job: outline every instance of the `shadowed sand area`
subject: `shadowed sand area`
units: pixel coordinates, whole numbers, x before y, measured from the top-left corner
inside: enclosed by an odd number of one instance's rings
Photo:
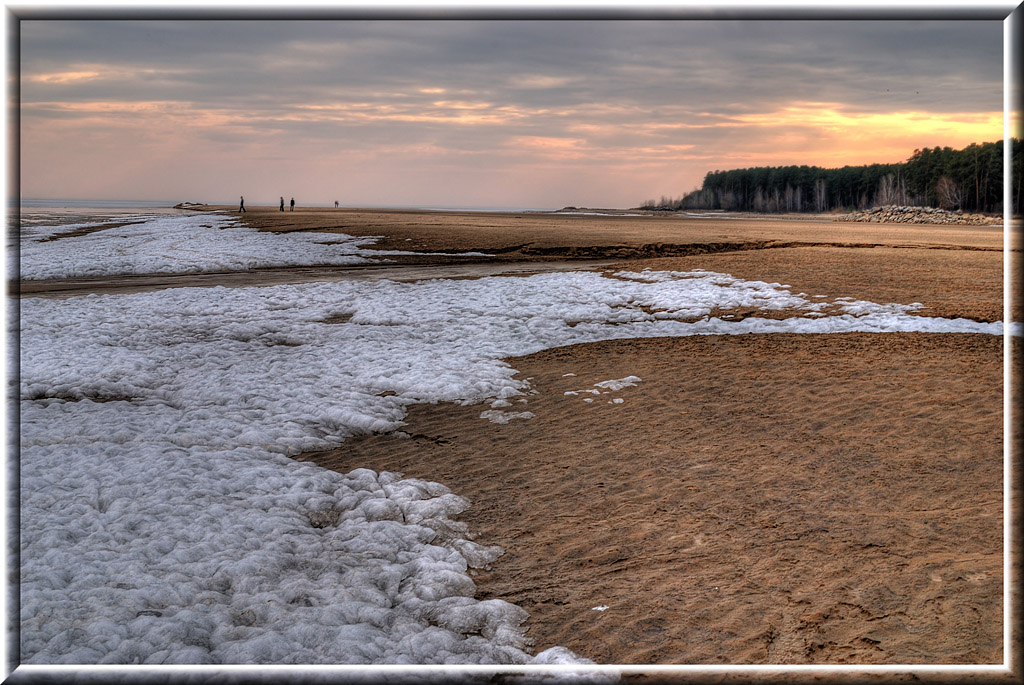
[[[825,335],[770,334],[614,341],[564,347],[506,360],[535,391],[507,411],[530,411],[535,416],[498,425],[480,417],[488,405],[412,405],[403,434],[353,438],[334,450],[298,456],[344,473],[362,466],[437,481],[473,502],[462,518],[482,543],[506,549],[488,570],[474,572],[480,598],[505,598],[529,611],[528,634],[539,649],[560,644],[601,664],[993,664],[1003,662],[1003,339],[977,334],[854,333]],[[251,206],[241,220],[264,231],[309,230],[383,236],[376,249],[491,253],[486,259],[413,255],[397,265],[511,264],[519,275],[542,262],[576,260],[578,268],[708,270],[788,285],[794,293],[924,305],[921,315],[1004,321],[1002,227],[905,226],[832,222],[823,217],[778,219],[502,214],[296,208],[295,213]],[[253,285],[347,277],[344,268],[323,267],[190,276],[121,277],[74,284],[27,283],[41,295],[88,291],[119,292],[186,285]],[[631,376],[643,379],[633,386],[603,393],[596,383]],[[1024,320],[1018,299],[1011,319]],[[1014,376],[1021,370],[1016,348]]]

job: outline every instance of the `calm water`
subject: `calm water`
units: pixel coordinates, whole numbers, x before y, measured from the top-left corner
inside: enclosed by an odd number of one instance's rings
[[[54,208],[75,209],[91,208],[110,209],[147,209],[172,208],[175,202],[163,201],[117,200],[91,200],[60,198],[45,199],[31,198],[22,198],[21,203],[22,210],[37,208],[45,208],[50,209]]]
[[[22,225],[63,225],[71,223],[86,223],[118,217],[184,213],[190,211],[173,208],[177,202],[166,201],[114,200],[88,200],[68,198],[45,199],[33,198],[23,198],[20,203],[20,217]],[[555,210],[538,208],[482,207],[410,207],[378,207],[382,209],[424,209],[430,211],[517,213],[547,213]],[[18,218],[16,204],[8,208],[11,226],[15,225],[14,220]],[[231,201],[218,204],[232,205]]]
[[[20,225],[26,227],[38,225],[60,225],[101,222],[110,219],[123,217],[186,213],[188,210],[173,209],[173,202],[161,201],[57,199],[41,199],[23,198],[20,204],[20,217],[14,207],[10,207],[8,216],[10,229],[17,230],[19,220]]]

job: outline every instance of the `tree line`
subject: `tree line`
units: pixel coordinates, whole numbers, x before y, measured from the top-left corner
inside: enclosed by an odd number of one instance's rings
[[[701,187],[677,199],[662,197],[660,201],[649,200],[641,206],[647,209],[713,209],[761,212],[806,212],[851,211],[886,205],[909,205],[975,212],[1003,212],[1003,141],[984,143],[973,143],[960,150],[944,147],[917,149],[909,159],[901,163],[826,168],[811,166],[758,167],[708,172]],[[1019,213],[1021,205],[1021,179],[1024,174],[1024,147],[1018,139],[1012,138],[1012,200],[1014,213]]]

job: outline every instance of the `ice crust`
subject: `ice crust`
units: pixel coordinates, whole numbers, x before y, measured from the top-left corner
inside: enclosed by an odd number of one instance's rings
[[[30,664],[197,664],[204,663],[487,664],[590,663],[555,647],[531,658],[523,632],[524,610],[500,600],[476,601],[469,567],[488,565],[502,550],[477,544],[456,517],[470,503],[442,485],[359,468],[343,475],[289,458],[302,452],[335,447],[353,435],[400,430],[407,405],[419,402],[505,403],[531,390],[504,359],[563,345],[621,338],[778,332],[916,331],[1002,334],[1002,324],[912,316],[913,306],[849,301],[844,315],[727,321],[708,316],[713,308],[755,307],[816,312],[822,307],[775,284],[739,280],[716,272],[574,272],[462,280],[309,283],[258,288],[182,288],[146,293],[21,301],[21,659]],[[46,254],[31,251],[21,264],[43,274]],[[173,232],[160,218],[146,225]]]
[[[241,225],[235,217],[205,212],[196,214],[131,217],[131,221],[143,219],[141,223],[117,226],[124,218],[92,223],[22,227],[20,238],[20,279],[31,280],[150,273],[201,273],[287,266],[348,265],[380,261],[379,257],[415,253],[366,248],[380,237],[361,237],[332,233],[298,232],[283,234],[263,232]],[[82,227],[115,225],[86,235],[49,240]],[[467,253],[461,256],[488,256],[482,253]]]
[[[619,379],[612,379],[595,383],[595,387],[601,388],[605,388],[610,391],[616,391],[628,387],[635,387],[636,383],[640,382],[642,379],[636,376],[630,376]]]
[[[535,416],[532,412],[527,411],[523,412],[507,412],[493,409],[487,410],[481,413],[480,417],[488,420],[493,423],[505,424],[514,419],[529,419]]]

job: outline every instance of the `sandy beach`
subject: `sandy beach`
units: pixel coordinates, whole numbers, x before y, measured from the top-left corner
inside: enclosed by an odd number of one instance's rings
[[[1011,6],[930,15],[844,11],[841,17],[787,11],[775,20],[747,5],[619,12],[378,12],[295,9],[175,17],[15,11],[12,37],[18,161],[7,243],[12,422],[11,610],[8,668],[14,681],[133,679],[136,666],[165,681],[174,667],[201,667],[196,678],[271,681],[282,672],[305,681],[547,683],[787,683],[920,681],[1024,684],[1021,596],[1020,378],[1024,369],[1024,280],[1021,276],[1024,140],[1006,105]]]
[[[480,596],[506,598],[531,612],[529,633],[538,644],[561,644],[602,664],[977,664],[1002,662],[1002,340],[981,335],[850,334],[831,336],[778,335],[619,341],[562,348],[508,361],[538,392],[528,403],[536,419],[500,425],[479,420],[481,406],[430,405],[411,408],[405,437],[372,436],[306,458],[342,472],[360,465],[440,481],[473,500],[463,518],[482,539],[507,549],[488,571],[475,576]],[[780,282],[810,293],[925,305],[924,315],[1003,320],[1002,231],[988,227],[895,226],[818,221],[565,215],[551,216],[300,210],[296,213],[254,212],[246,221],[265,230],[311,230],[385,236],[384,248],[490,251],[511,259],[637,257],[628,268],[723,271],[744,278]],[[633,374],[643,381],[585,404],[575,392]]]
[[[621,210],[619,215],[535,213],[500,213],[302,208],[283,213],[272,207],[249,207],[246,214],[235,214],[236,207],[202,206],[238,216],[245,224],[261,230],[285,233],[295,231],[379,237],[375,249],[451,253],[387,256],[392,265],[485,267],[524,274],[560,263],[563,268],[609,268],[626,259],[630,268],[720,270],[744,278],[779,282],[816,294],[903,303],[918,302],[926,306],[925,315],[994,321],[1003,319],[1003,233],[1000,226],[918,226],[836,222],[824,216],[792,216],[788,218],[742,217],[635,216]],[[379,267],[362,265],[354,267],[292,267],[206,274],[142,275],[27,281],[16,284],[22,294],[38,296],[151,290],[169,286],[212,285],[246,286],[347,278]],[[1019,297],[1014,302],[1013,320],[1024,320],[1024,307]],[[460,256],[480,252],[490,256]]]
[[[836,336],[766,335],[623,341],[568,347],[509,361],[538,393],[527,404],[535,419],[501,425],[480,421],[480,406],[431,405],[411,408],[405,438],[375,435],[306,458],[342,472],[361,465],[445,482],[474,501],[464,518],[481,537],[508,550],[476,580],[481,594],[514,601],[531,613],[531,633],[540,644],[560,643],[600,663],[648,664],[811,663],[993,663],[1001,660],[1001,341],[990,337],[850,334]],[[575,393],[605,379],[641,377],[635,387],[600,393],[591,404]]]
[[[461,517],[482,543],[506,550],[488,569],[472,571],[478,598],[502,598],[529,611],[528,635],[537,646],[562,645],[600,664],[912,664],[997,664],[1003,662],[1003,339],[980,334],[858,333],[815,335],[781,333],[610,341],[557,348],[505,360],[534,391],[522,405],[534,418],[502,424],[480,420],[487,406],[438,403],[411,406],[402,432],[349,439],[340,448],[297,457],[343,473],[362,467],[441,482],[473,503]],[[904,226],[832,222],[824,217],[786,219],[471,213],[298,208],[294,213],[250,206],[240,220],[265,232],[313,231],[384,237],[373,247],[452,254],[396,256],[394,264],[412,266],[504,265],[519,274],[552,262],[580,269],[709,270],[785,285],[810,295],[923,305],[918,315],[1004,321],[1002,228],[987,226]],[[127,276],[21,283],[22,295],[58,296],[88,292],[127,292],[185,285],[254,285],[345,277],[357,267],[261,269],[237,274]],[[753,310],[729,312],[733,318],[765,315]],[[1010,317],[1024,320],[1019,299]],[[632,384],[598,384],[634,377]]]

